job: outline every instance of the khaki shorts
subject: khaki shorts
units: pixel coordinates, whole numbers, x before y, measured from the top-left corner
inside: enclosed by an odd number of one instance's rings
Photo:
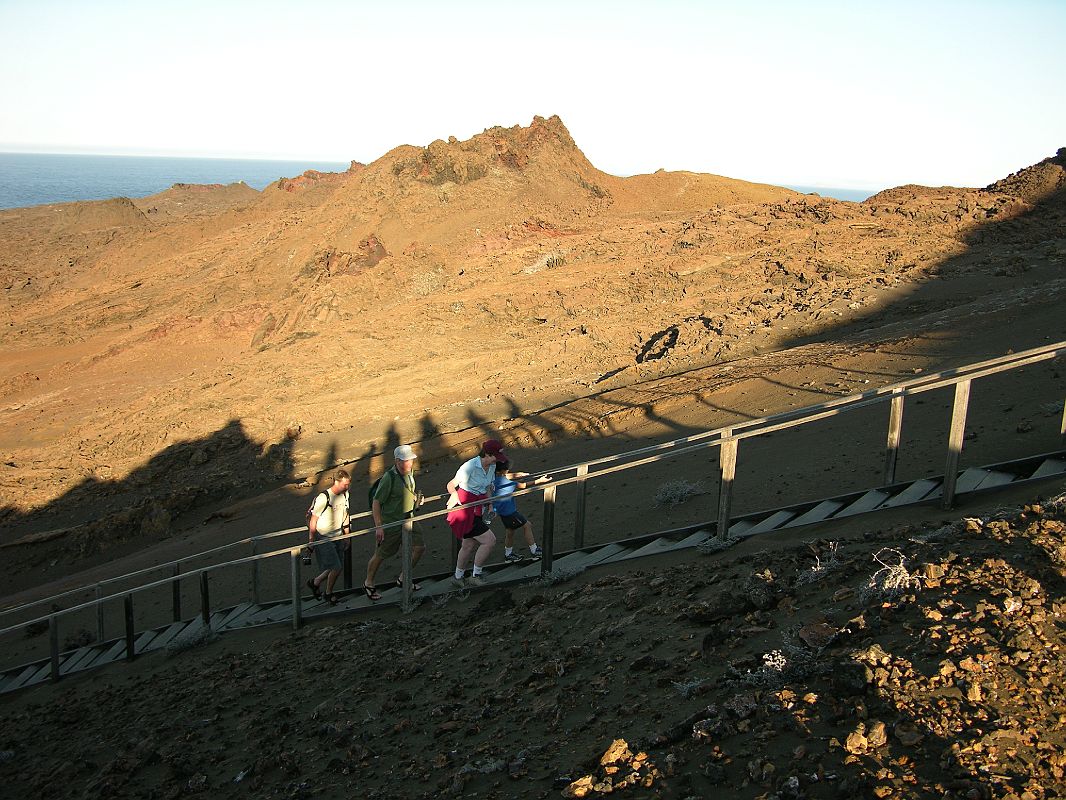
[[[396,554],[400,550],[402,542],[402,526],[396,526],[391,528],[385,528],[383,541],[377,545],[373,555],[381,559],[386,559]],[[413,521],[411,533],[412,548],[424,545],[422,528],[419,523]]]

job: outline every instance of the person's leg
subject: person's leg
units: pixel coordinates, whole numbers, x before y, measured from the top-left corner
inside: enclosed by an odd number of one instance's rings
[[[491,530],[479,535],[472,540],[478,545],[474,554],[474,560],[473,575],[480,575],[483,565],[487,562],[496,544],[496,539],[495,534]]]
[[[372,588],[375,586],[375,576],[383,561],[383,559],[375,552],[371,557],[368,563],[366,577],[364,584],[365,587]]]
[[[473,538],[464,538],[458,554],[455,573],[457,578],[461,577],[465,573],[466,567],[474,553],[478,549],[479,543]]]
[[[531,550],[535,548],[536,544],[531,523],[526,521],[522,529],[524,534],[526,543],[530,548]]]
[[[509,552],[513,550],[514,538],[514,531],[512,528],[505,526],[505,550]]]
[[[332,570],[327,573],[326,590],[326,594],[328,595],[333,593],[336,581],[340,574],[341,570]]]

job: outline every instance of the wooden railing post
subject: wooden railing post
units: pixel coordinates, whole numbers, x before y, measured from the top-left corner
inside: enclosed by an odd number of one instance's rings
[[[135,657],[135,631],[134,614],[133,597],[132,593],[127,593],[124,597],[124,621],[126,648],[126,661],[132,661]]]
[[[738,440],[731,437],[731,431],[724,431],[719,457],[720,485],[718,516],[716,535],[720,538],[727,538],[731,516],[732,491],[735,478],[738,453]]]
[[[544,490],[543,512],[542,523],[542,542],[541,575],[551,572],[554,552],[554,524],[557,486],[549,485]]]
[[[105,629],[103,605],[103,589],[102,584],[98,583],[95,588],[97,625],[97,643],[103,643],[105,640]]]
[[[1064,400],[1063,407],[1063,413],[1062,418],[1060,424],[1060,438],[1062,443],[1066,445],[1066,400]]]
[[[581,479],[576,482],[577,491],[574,532],[574,549],[581,549],[584,545],[584,539],[586,515],[586,503],[588,464],[583,464],[577,467],[576,476]]]
[[[350,590],[353,585],[353,562],[352,557],[353,539],[350,537],[342,541],[344,542],[343,556],[343,585],[346,590]]]
[[[413,608],[412,598],[414,578],[412,572],[412,554],[411,550],[412,524],[410,520],[404,520],[401,526],[401,571],[404,577],[404,581],[401,593],[401,613],[409,613]]]
[[[173,568],[172,595],[173,621],[177,622],[182,620],[181,600],[180,569],[180,564],[176,563]]]
[[[290,551],[291,600],[292,604],[292,622],[294,630],[299,630],[302,626],[302,604],[300,566],[300,548],[295,548]]]
[[[901,435],[905,396],[901,394],[894,394],[891,399],[884,468],[883,485],[891,485],[895,482],[897,459]]]
[[[206,568],[200,574],[201,615],[205,627],[209,627],[211,614],[210,607],[208,576]]]
[[[50,672],[50,678],[53,682],[58,681],[60,677],[59,660],[59,651],[58,620],[57,615],[53,614],[48,617],[50,656],[51,665]]]
[[[261,561],[257,559],[252,562],[253,571],[252,572],[252,600],[255,605],[260,605],[260,588],[261,574],[260,569]],[[257,555],[257,541],[254,537],[251,541],[251,548],[253,556]]]
[[[948,452],[945,466],[942,505],[943,509],[950,509],[954,502],[959,460],[963,446],[971,381],[967,379],[956,383],[949,435]]]

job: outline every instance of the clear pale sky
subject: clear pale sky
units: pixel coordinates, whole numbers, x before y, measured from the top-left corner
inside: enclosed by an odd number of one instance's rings
[[[453,135],[463,140],[493,125],[528,125],[535,115],[559,115],[594,166],[616,175],[686,169],[779,184],[873,189],[903,184],[982,186],[1053,154],[1066,143],[1066,0],[839,2],[686,2],[679,0],[628,2],[385,1],[157,0],[0,0],[0,151],[179,155],[371,162],[399,144],[423,145]]]

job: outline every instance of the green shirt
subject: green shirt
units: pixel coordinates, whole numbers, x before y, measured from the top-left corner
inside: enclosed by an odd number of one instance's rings
[[[413,474],[401,476],[393,465],[382,477],[372,498],[381,504],[382,523],[395,522],[409,515],[415,509],[415,484]]]

